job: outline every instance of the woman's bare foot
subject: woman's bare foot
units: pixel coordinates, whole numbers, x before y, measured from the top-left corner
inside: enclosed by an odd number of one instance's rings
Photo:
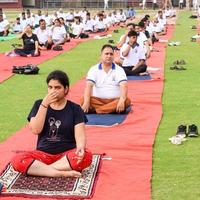
[[[69,170],[71,171],[62,171],[62,176],[67,177],[73,177],[80,178],[82,174],[80,172],[73,170]]]

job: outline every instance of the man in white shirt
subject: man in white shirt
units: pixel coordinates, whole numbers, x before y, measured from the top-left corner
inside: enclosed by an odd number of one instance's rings
[[[17,17],[15,22],[14,23],[12,27],[13,33],[22,33],[23,29],[23,27],[21,23],[20,24],[20,19],[21,18]]]
[[[179,0],[179,8],[182,9],[183,9],[183,5],[184,1],[183,0]]]
[[[127,27],[126,30],[125,34],[124,34],[121,36],[117,45],[118,48],[120,48],[124,45],[123,44],[128,42],[129,41],[128,34],[131,30],[135,30],[135,24],[133,23],[129,23],[125,26]]]
[[[43,17],[42,12],[41,10],[38,10],[38,14],[35,15],[34,22],[34,26],[35,28],[39,27],[39,23],[40,19],[44,18]]]
[[[114,57],[114,51],[112,45],[104,45],[101,50],[101,62],[90,69],[87,76],[87,80],[86,87],[83,100],[81,106],[85,113],[90,113],[94,112],[103,114],[108,113],[120,113],[125,111],[128,106],[130,106],[130,101],[127,95],[127,78],[122,68],[117,65],[113,63]]]
[[[46,9],[44,16],[43,14],[43,18],[45,21],[47,26],[50,27],[51,26],[53,21],[53,17],[50,15],[49,14],[47,10]]]
[[[73,22],[74,18],[74,10],[72,9],[70,9],[70,13],[69,11],[66,15],[66,21],[69,22]]]
[[[96,22],[96,24],[94,28],[96,32],[103,32],[108,30],[107,26],[105,22],[103,13],[100,13],[99,16],[99,18]]]
[[[83,24],[84,24],[84,32],[94,32],[94,29],[93,22],[90,17],[90,13],[87,13],[86,15],[86,19]]]
[[[59,19],[55,19],[54,22],[54,27],[52,29],[52,39],[54,44],[56,45],[60,45],[65,43],[67,38],[67,33],[64,26],[61,26],[61,23]]]
[[[84,26],[82,22],[81,24],[81,20],[80,17],[74,17],[75,21],[72,25],[72,33],[70,33],[70,37],[73,38],[77,38],[75,39],[80,38],[88,38],[89,36],[88,34],[84,33]]]
[[[52,45],[53,45],[52,38],[52,30],[51,32],[50,28],[46,27],[46,23],[44,19],[41,19],[39,22],[39,27],[36,29],[35,29],[34,33],[37,35],[39,43],[39,49],[43,50],[47,50],[51,49]]]
[[[0,36],[7,36],[8,35],[10,26],[8,21],[3,19],[3,16],[4,15],[0,14]]]
[[[23,30],[25,29],[28,24],[26,19],[26,15],[25,12],[22,12],[21,15],[20,22],[22,26]],[[31,25],[31,24],[30,23],[30,25]]]
[[[121,49],[122,54],[124,58],[122,66],[127,76],[131,76],[146,75],[148,74],[146,70],[147,69],[147,65],[145,63],[145,59],[146,59],[144,51],[142,47],[137,43],[137,39],[138,33],[134,31],[130,31],[128,34],[129,40],[129,42],[124,44],[122,48]]]
[[[157,0],[153,0],[153,10],[155,10],[157,6]]]
[[[34,24],[34,18],[29,11],[26,16],[26,24],[31,26],[32,28]]]
[[[3,17],[4,21],[6,18],[5,12],[4,14],[2,8],[0,8],[0,13]]]
[[[104,0],[104,10],[106,10],[110,7],[108,7],[108,1],[110,0]]]

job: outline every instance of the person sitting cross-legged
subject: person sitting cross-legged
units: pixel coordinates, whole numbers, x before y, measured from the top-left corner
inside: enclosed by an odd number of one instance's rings
[[[36,150],[24,152],[15,156],[12,160],[11,163],[14,169],[26,175],[53,177],[81,177],[81,171],[89,166],[92,161],[92,154],[86,147],[85,123],[87,119],[83,111],[80,106],[68,100],[66,96],[69,90],[69,80],[67,74],[62,71],[57,70],[50,73],[47,78],[48,92],[44,98],[36,101],[28,117],[29,123],[32,133],[38,136],[37,146]]]
[[[137,43],[137,39],[138,33],[134,31],[131,31],[128,33],[129,41],[122,46],[121,50],[120,50],[122,55],[124,58],[122,65],[122,67],[124,70],[127,76],[133,76],[144,75],[148,75],[147,68],[147,66],[145,62],[146,57],[145,54],[143,47],[142,47]]]
[[[35,57],[40,56],[39,46],[38,39],[37,35],[32,32],[32,29],[30,25],[27,25],[26,27],[21,34],[20,33],[19,39],[23,39],[23,48],[18,48],[14,49],[14,52],[18,55],[23,56],[21,57],[26,57],[30,56]]]
[[[34,33],[37,35],[39,44],[39,49],[42,50],[47,50],[51,49],[52,45],[53,45],[52,36],[52,32],[50,28],[46,26],[46,23],[44,19],[40,19],[39,23],[39,27],[35,29]]]
[[[107,44],[102,47],[101,52],[101,62],[90,69],[87,76],[87,81],[83,99],[82,98],[81,107],[85,113],[99,113],[103,114],[110,113],[118,113],[125,112],[126,108],[130,106],[130,100],[127,96],[127,78],[122,68],[114,63],[113,64],[114,56],[114,51],[112,46]]]

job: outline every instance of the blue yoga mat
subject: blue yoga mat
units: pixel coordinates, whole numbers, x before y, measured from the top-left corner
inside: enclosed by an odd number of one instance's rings
[[[146,75],[144,76],[127,76],[127,79],[130,80],[151,80],[152,79],[150,75]]]
[[[125,120],[128,114],[131,110],[131,107],[127,108],[126,112],[122,114],[88,114],[86,115],[88,120],[88,123],[87,121],[86,125],[103,126],[111,126],[115,125],[120,124]]]

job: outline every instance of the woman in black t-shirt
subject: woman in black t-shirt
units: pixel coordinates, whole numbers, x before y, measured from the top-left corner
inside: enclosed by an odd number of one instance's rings
[[[39,49],[39,45],[37,35],[32,33],[32,29],[30,25],[29,26],[28,24],[22,33],[19,38],[22,38],[23,40],[23,48],[18,48],[13,51],[16,53],[16,54],[24,57],[31,56],[35,57],[40,55]]]
[[[56,71],[51,72],[47,78],[48,93],[43,100],[37,100],[34,105],[28,117],[29,123],[32,133],[38,136],[37,145],[36,150],[22,153],[15,156],[11,162],[14,169],[24,174],[37,176],[58,177],[80,177],[82,170],[90,165],[92,161],[92,154],[86,147],[85,124],[87,120],[83,111],[80,106],[66,99],[66,96],[69,90],[69,81],[67,76],[64,72],[56,70]]]

